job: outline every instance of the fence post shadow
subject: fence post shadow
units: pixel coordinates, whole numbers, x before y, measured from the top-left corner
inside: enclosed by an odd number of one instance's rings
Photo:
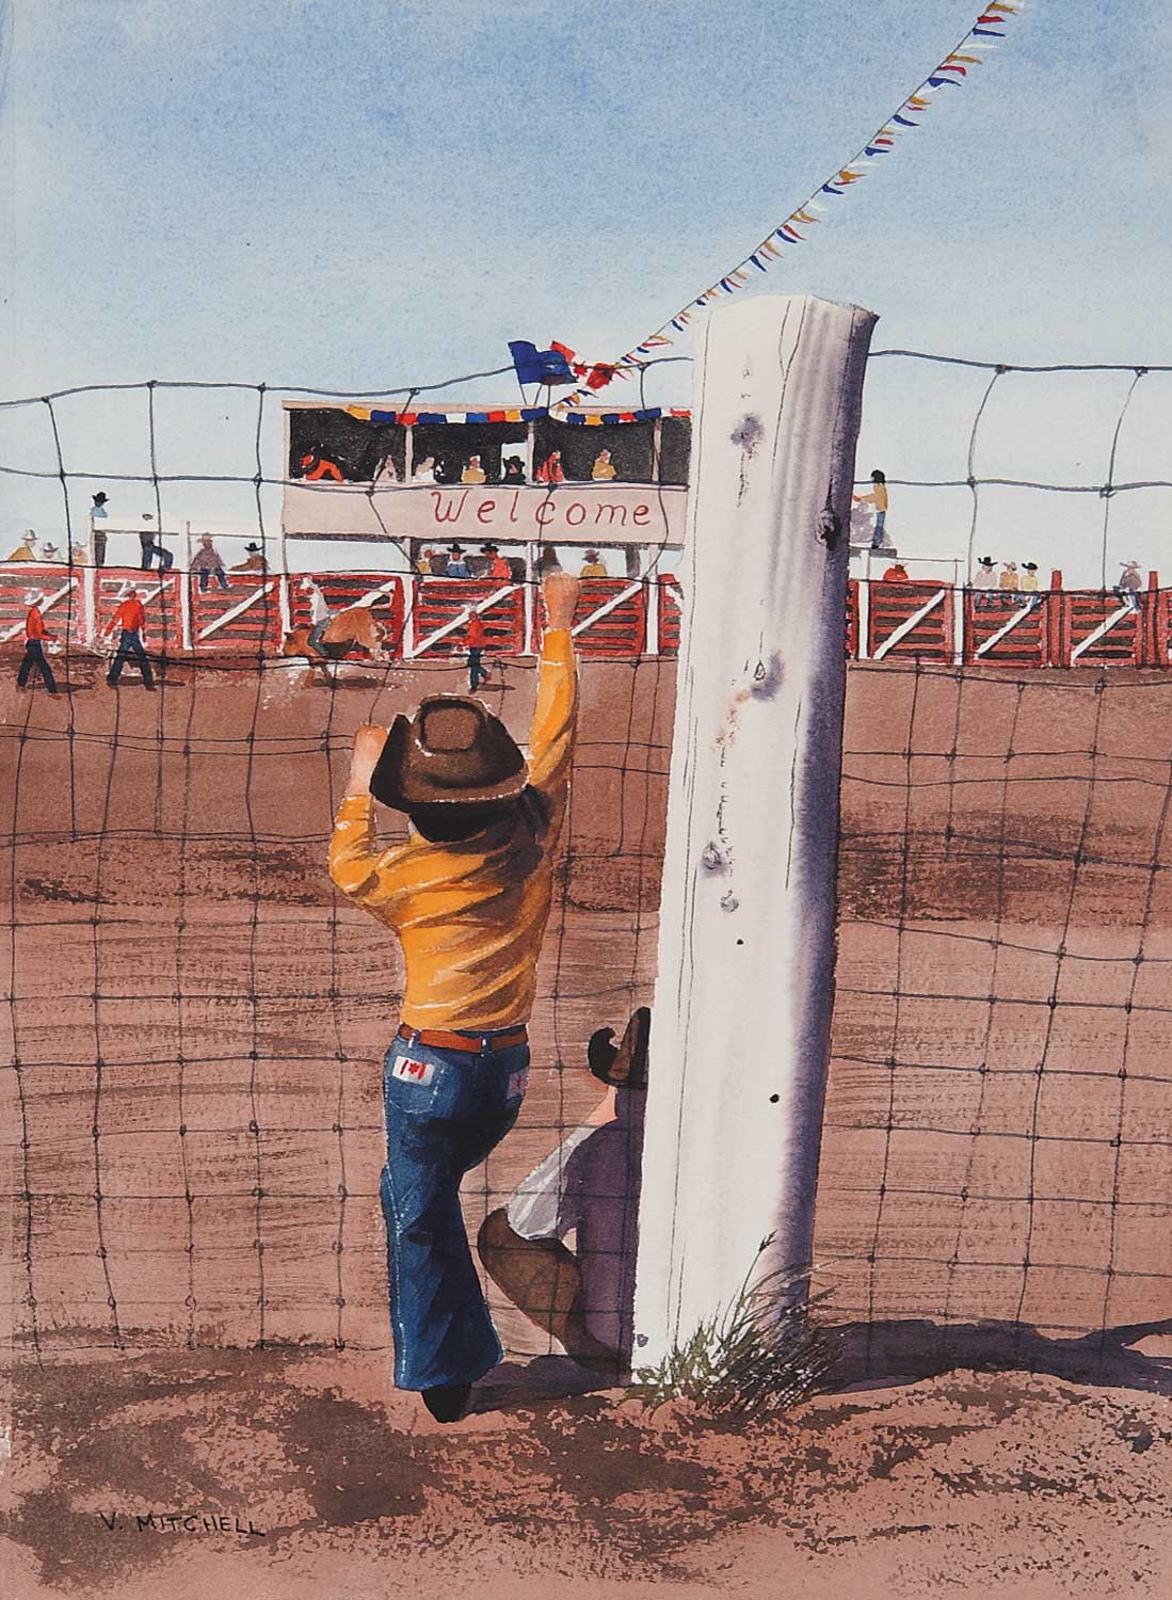
[[[995,1320],[942,1325],[925,1318],[836,1325],[828,1330],[839,1348],[827,1387],[833,1391],[894,1386],[962,1370],[986,1372],[1028,1372],[1082,1384],[1129,1388],[1172,1396],[1172,1318],[1108,1328],[1069,1338],[1050,1336],[1027,1324]],[[1169,1339],[1167,1356],[1149,1355],[1132,1347],[1149,1336]]]

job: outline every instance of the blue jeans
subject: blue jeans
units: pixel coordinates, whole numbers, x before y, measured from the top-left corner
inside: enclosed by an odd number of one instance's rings
[[[148,688],[153,687],[153,673],[142,642],[139,631],[121,630],[120,641],[107,675],[107,682],[112,685],[116,684],[120,679],[123,668],[128,659],[133,658],[140,670],[144,685]]]
[[[150,570],[152,566],[154,557],[158,556],[160,570],[165,571],[170,569],[174,561],[174,554],[156,541],[141,541],[141,570]]]
[[[459,1198],[460,1178],[484,1159],[513,1126],[521,1106],[529,1058],[526,1044],[495,1052],[477,1048],[480,1036],[470,1037],[468,1053],[435,1049],[396,1037],[385,1059],[383,1081],[388,1153],[379,1188],[387,1230],[391,1321],[395,1348],[395,1383],[407,1391],[475,1381],[499,1362],[503,1352],[485,1302],[471,1254]]]
[[[885,519],[886,511],[880,511],[876,514],[872,537],[872,549],[882,548],[884,541]]]
[[[39,639],[26,639],[25,652],[18,673],[18,687],[25,687],[31,672],[36,669],[49,691],[54,694],[58,691],[55,679]]]

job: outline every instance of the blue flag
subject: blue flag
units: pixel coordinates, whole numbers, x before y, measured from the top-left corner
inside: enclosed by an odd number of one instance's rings
[[[553,349],[539,351],[533,343],[526,341],[509,341],[509,347],[519,383],[550,384],[573,382],[573,374],[564,355]]]

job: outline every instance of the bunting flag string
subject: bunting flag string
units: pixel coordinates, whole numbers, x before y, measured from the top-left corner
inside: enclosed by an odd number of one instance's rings
[[[1024,0],[989,0],[965,35],[848,162],[841,166],[743,258],[734,267],[613,363],[594,363],[589,366],[590,382],[553,402],[550,409],[555,416],[583,403],[600,384],[598,378],[605,372],[623,380],[646,363],[644,358],[685,332],[697,311],[755,281],[751,268],[764,274],[807,238],[806,230],[823,222],[829,200],[841,197],[896,147],[905,129],[918,128],[941,90],[962,87],[990,50],[1007,37],[1006,25],[1024,9]],[[579,378],[585,369],[577,365],[572,369]]]
[[[664,408],[658,407],[573,414],[567,417],[558,417],[553,406],[540,406],[485,410],[450,409],[433,412],[388,410],[350,403],[340,408],[355,419],[379,425],[432,426],[472,424],[525,423],[550,418],[577,424],[597,426],[655,421],[664,417],[687,418],[691,414],[688,408]]]

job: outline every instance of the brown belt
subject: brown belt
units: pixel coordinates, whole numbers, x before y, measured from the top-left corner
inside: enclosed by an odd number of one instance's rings
[[[431,1048],[474,1054],[478,1054],[482,1048],[495,1052],[526,1044],[528,1040],[527,1028],[523,1025],[508,1031],[475,1035],[441,1030],[417,1030],[402,1024],[398,1031],[399,1038]]]

